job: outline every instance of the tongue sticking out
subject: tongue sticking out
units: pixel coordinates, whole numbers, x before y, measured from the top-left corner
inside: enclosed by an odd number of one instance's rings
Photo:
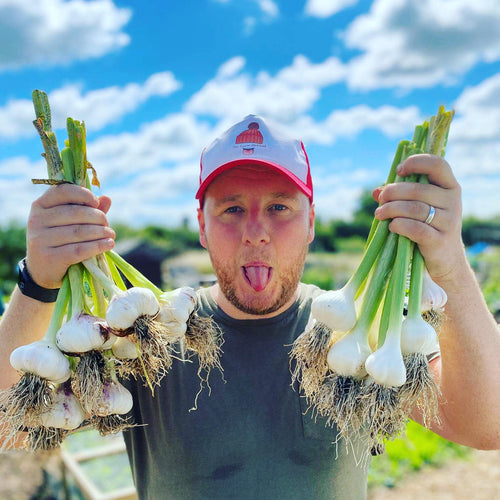
[[[256,291],[262,291],[266,287],[270,280],[270,268],[265,266],[247,266],[243,268],[247,280],[252,287]]]

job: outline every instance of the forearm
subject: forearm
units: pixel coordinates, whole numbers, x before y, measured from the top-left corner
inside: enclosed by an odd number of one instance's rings
[[[443,420],[451,431],[453,440],[478,448],[500,448],[500,332],[494,319],[487,307],[474,274],[467,262],[464,254],[463,259],[450,275],[442,278],[438,282],[445,290],[448,296],[446,311],[447,320],[440,335],[441,357],[440,383],[444,401],[442,408]]]
[[[19,378],[19,374],[11,367],[9,359],[12,351],[19,346],[28,344],[42,338],[46,331],[54,308],[54,304],[40,302],[31,298],[24,296],[16,286],[8,307],[0,322],[0,390],[5,389],[16,383]]]

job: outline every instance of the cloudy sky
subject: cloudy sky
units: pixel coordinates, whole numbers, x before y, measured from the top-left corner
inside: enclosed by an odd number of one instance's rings
[[[30,178],[45,176],[41,144],[33,127],[32,89],[38,88],[48,92],[60,146],[66,137],[65,122],[66,116],[85,121],[88,137],[88,157],[98,171],[102,193],[113,197],[110,221],[140,225],[148,223],[174,225],[186,217],[194,221],[200,152],[214,137],[247,114],[258,113],[304,141],[312,165],[317,213],[326,218],[349,218],[361,191],[383,183],[398,140],[411,137],[414,126],[435,113],[441,104],[456,111],[446,155],[463,187],[464,214],[488,217],[500,213],[500,33],[500,2],[496,0],[255,0],[36,0],[0,0],[0,223],[25,222],[31,202],[46,188],[31,185]]]

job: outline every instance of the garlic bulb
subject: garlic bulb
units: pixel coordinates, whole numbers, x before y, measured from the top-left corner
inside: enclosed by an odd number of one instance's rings
[[[311,306],[311,314],[317,321],[324,324],[334,331],[346,332],[352,329],[356,322],[356,314],[354,298],[355,292],[351,286],[346,286],[339,290],[329,291],[320,295],[313,300]]]
[[[70,390],[64,387],[59,387],[54,393],[54,397],[52,406],[50,410],[41,414],[40,419],[41,424],[45,427],[52,427],[61,429],[72,430],[80,426],[85,417],[82,407],[79,401]]]
[[[421,309],[423,312],[431,310],[438,310],[444,307],[447,301],[447,295],[445,291],[436,283],[432,279],[426,268],[423,275],[422,296],[422,302]]]
[[[401,349],[403,354],[420,353],[427,355],[439,350],[439,346],[436,332],[433,326],[428,323],[420,316],[416,317],[406,317],[403,321],[401,331]]]
[[[171,321],[173,322],[163,323],[166,329],[166,334],[170,340],[181,339],[183,338],[187,330],[187,323],[183,322]]]
[[[112,351],[115,357],[119,359],[138,359],[138,351],[137,346],[134,342],[130,341],[128,337],[119,337],[112,347]]]
[[[106,315],[106,321],[111,328],[118,330],[125,330],[132,327],[137,318],[144,315],[153,317],[157,315],[160,308],[158,300],[153,292],[149,289],[138,287],[134,287],[114,296],[109,303]]]
[[[399,332],[397,334],[388,332],[383,345],[369,356],[366,360],[365,367],[367,373],[380,385],[387,387],[398,387],[402,385],[406,382],[406,369],[402,355],[399,341],[400,337]]]
[[[100,350],[104,348],[109,348],[116,339],[108,325],[100,318],[82,313],[73,317],[60,328],[56,335],[56,343],[60,350],[67,353],[82,353],[94,350]]]
[[[182,287],[170,292],[163,293],[160,297],[160,312],[157,319],[161,322],[166,324],[174,322],[182,323],[186,323],[188,320],[195,307],[196,301],[196,293],[192,287]]]
[[[92,410],[92,414],[100,417],[116,414],[120,415],[127,413],[132,409],[133,403],[133,399],[131,394],[121,383],[114,381],[109,381],[104,384],[102,393]]]
[[[363,327],[355,327],[352,331],[333,344],[328,353],[327,360],[329,367],[333,372],[343,376],[349,376],[357,378],[362,378],[366,375],[365,366],[365,362],[371,351],[368,341],[368,335]]]
[[[61,383],[69,379],[71,374],[69,361],[63,353],[59,350],[55,344],[46,340],[42,340],[16,348],[10,355],[10,362],[13,368],[24,373],[32,373],[37,375],[42,378],[54,383]]]

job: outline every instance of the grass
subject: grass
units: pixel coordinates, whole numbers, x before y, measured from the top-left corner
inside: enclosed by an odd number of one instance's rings
[[[386,443],[386,453],[373,458],[368,472],[368,488],[379,486],[393,487],[409,474],[416,472],[427,466],[440,466],[453,459],[462,459],[468,457],[471,452],[470,448],[453,443],[444,439],[414,422],[410,421],[407,426],[405,436]]]
[[[85,459],[79,463],[84,473],[96,488],[103,493],[111,493],[115,491],[126,487],[133,486],[133,480],[129,461],[126,452],[121,452],[108,455]],[[122,441],[122,434],[114,434],[103,437],[94,429],[88,429],[77,432],[68,436],[65,441],[63,446],[67,452],[74,453],[83,450],[89,450],[96,449],[111,444]]]

